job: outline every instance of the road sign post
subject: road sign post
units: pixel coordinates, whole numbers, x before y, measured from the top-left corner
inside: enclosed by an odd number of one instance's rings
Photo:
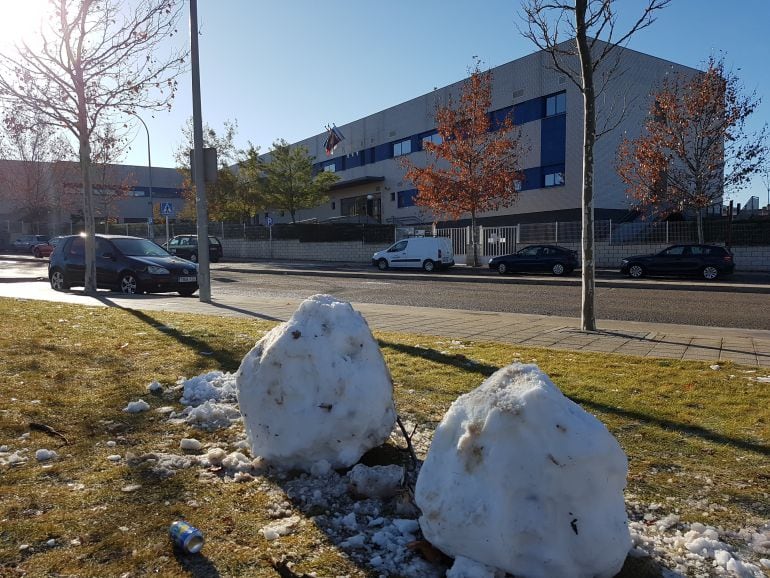
[[[161,215],[165,217],[166,241],[166,246],[167,248],[170,239],[169,230],[169,216],[173,214],[173,206],[171,202],[160,202],[160,211]]]

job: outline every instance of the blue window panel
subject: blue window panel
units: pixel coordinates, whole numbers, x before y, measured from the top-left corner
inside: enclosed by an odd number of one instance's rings
[[[514,109],[513,120],[515,124],[519,125],[539,119],[544,116],[544,100],[541,98],[534,98],[514,105]]]
[[[534,189],[541,188],[542,174],[541,167],[534,167],[523,170],[524,178],[522,183],[521,190],[529,190]]]
[[[548,166],[544,166],[540,167],[541,173],[541,177],[540,186],[544,188],[549,188],[555,186],[563,186],[565,181],[564,177],[565,165],[562,163]]]
[[[335,172],[342,171],[346,169],[346,159],[343,155],[343,157],[339,157],[335,159],[334,160],[335,168]]]
[[[513,113],[514,107],[510,106],[504,108],[493,111],[490,114],[490,130],[493,131],[499,130],[499,129],[506,117],[510,115],[513,121]]]
[[[397,194],[397,204],[398,208],[403,208],[413,206],[415,205],[415,198],[418,192],[417,189],[408,189],[410,190],[399,191]]]
[[[540,162],[541,166],[561,164],[565,163],[566,153],[566,115],[562,114],[556,116],[548,117],[541,120],[541,157]]]
[[[345,159],[345,168],[349,169],[361,166],[363,165],[364,151],[358,151],[348,155]]]
[[[374,147],[374,157],[373,162],[377,162],[388,159],[393,157],[393,147],[392,143],[385,143]]]

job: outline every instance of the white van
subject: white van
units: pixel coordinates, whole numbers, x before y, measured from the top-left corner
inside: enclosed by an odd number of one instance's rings
[[[454,256],[450,239],[445,237],[412,237],[414,238],[403,239],[395,243],[385,250],[374,253],[372,260],[372,264],[382,270],[392,267],[421,268],[429,272],[439,269],[452,267],[455,263]]]

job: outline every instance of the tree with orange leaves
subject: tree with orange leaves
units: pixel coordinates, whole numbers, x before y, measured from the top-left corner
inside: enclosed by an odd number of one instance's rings
[[[451,98],[446,106],[437,107],[435,118],[441,143],[424,141],[424,148],[433,159],[424,167],[416,166],[410,158],[403,157],[401,163],[407,170],[405,178],[413,182],[418,190],[414,203],[432,210],[435,216],[457,219],[470,213],[473,249],[472,266],[479,266],[476,220],[479,213],[511,206],[517,198],[517,183],[523,180],[520,165],[522,153],[518,134],[509,115],[494,127],[490,116],[492,75],[489,71],[481,73],[478,61],[463,86],[459,106],[454,107]]]
[[[704,241],[702,219],[704,209],[720,201],[725,193],[739,190],[748,184],[752,176],[761,171],[768,154],[766,125],[757,133],[749,133],[746,127],[746,119],[754,112],[760,101],[754,93],[744,97],[737,76],[724,69],[724,62],[711,57],[705,72],[686,77],[675,75],[665,80],[661,89],[654,97],[653,105],[642,135],[632,140],[624,139],[619,147],[617,171],[627,187],[628,195],[640,206],[660,215],[691,210],[696,212],[699,243]]]

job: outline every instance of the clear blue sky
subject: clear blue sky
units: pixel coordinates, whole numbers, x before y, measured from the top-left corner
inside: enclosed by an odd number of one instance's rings
[[[517,32],[519,1],[489,0],[474,3],[466,0],[391,0],[387,1],[293,0],[256,2],[252,0],[198,0],[203,121],[218,130],[227,119],[239,122],[238,144],[244,147],[249,140],[265,152],[277,137],[292,142],[323,132],[326,123],[345,124],[464,78],[476,55],[489,67],[496,66],[534,52],[534,46]],[[727,66],[737,73],[748,91],[756,90],[764,101],[751,124],[754,129],[770,121],[770,0],[674,0],[669,8],[658,13],[658,21],[632,38],[629,48],[697,68],[712,54],[724,53]],[[174,166],[174,151],[182,141],[180,129],[192,112],[190,74],[180,79],[180,89],[172,112],[142,115],[150,128],[153,166]],[[137,126],[136,137],[126,160],[128,164],[147,164],[145,131]],[[766,204],[768,191],[757,177],[751,187],[735,196],[742,204],[753,192]],[[618,10],[622,17],[646,3],[641,0],[618,1]],[[181,34],[179,41],[189,41],[188,34]]]

